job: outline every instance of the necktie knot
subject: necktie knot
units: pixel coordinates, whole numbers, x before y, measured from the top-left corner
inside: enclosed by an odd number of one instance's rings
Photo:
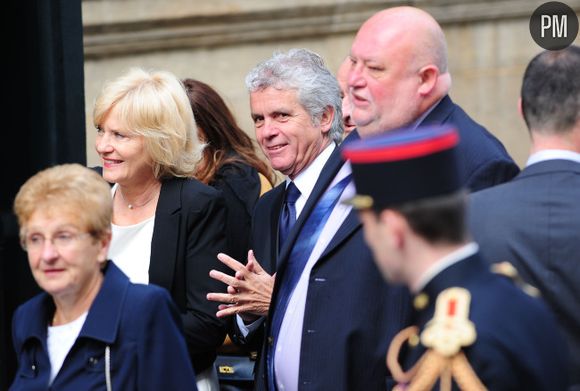
[[[286,190],[286,196],[285,194],[286,202],[287,203],[293,205],[294,205],[301,194],[294,182],[290,182]]]

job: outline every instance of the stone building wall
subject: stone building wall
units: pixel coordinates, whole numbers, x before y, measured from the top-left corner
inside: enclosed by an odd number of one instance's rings
[[[95,133],[91,122],[93,102],[104,81],[117,77],[131,66],[170,70],[178,76],[196,78],[210,84],[218,90],[229,104],[242,127],[253,137],[253,128],[250,120],[248,96],[244,86],[244,77],[251,68],[277,50],[286,50],[293,47],[305,47],[324,56],[330,69],[335,70],[348,53],[352,39],[361,23],[375,12],[388,7],[405,4],[415,5],[428,11],[440,22],[447,37],[453,86],[450,95],[473,117],[501,139],[518,164],[523,165],[528,154],[529,142],[527,131],[517,112],[517,101],[524,69],[530,58],[541,50],[530,37],[528,26],[530,14],[544,1],[524,0],[426,0],[422,1],[332,0],[162,0],[83,0],[83,15],[85,56],[85,88],[87,131],[87,158],[89,166],[99,163],[93,146]],[[580,12],[580,0],[565,0],[574,9]]]

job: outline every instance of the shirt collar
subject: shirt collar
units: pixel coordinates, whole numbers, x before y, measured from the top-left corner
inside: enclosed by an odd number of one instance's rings
[[[293,181],[300,192],[300,198],[304,197],[304,200],[308,199],[321,173],[323,168],[336,146],[335,142],[331,142],[314,160],[311,164],[310,164],[295,177]],[[286,180],[286,187],[290,184],[291,179],[287,177]]]
[[[429,268],[427,270],[420,278],[416,286],[412,287],[412,291],[416,293],[421,291],[430,281],[442,271],[452,265],[477,253],[479,248],[475,242],[471,242],[446,255]]]
[[[425,119],[434,109],[441,101],[443,98],[437,101],[431,106],[415,121],[411,124],[409,128],[413,130],[415,130]]]
[[[528,159],[526,163],[526,167],[537,163],[549,160],[561,159],[565,160],[569,160],[580,163],[580,153],[575,152],[567,150],[553,149],[548,149],[539,151],[531,155]]]

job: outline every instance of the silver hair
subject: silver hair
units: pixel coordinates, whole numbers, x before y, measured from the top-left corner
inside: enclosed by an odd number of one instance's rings
[[[327,108],[332,107],[334,111],[334,117],[329,134],[332,140],[338,143],[342,139],[343,130],[340,88],[335,76],[327,69],[322,58],[318,54],[306,49],[291,49],[286,52],[275,52],[272,57],[260,63],[247,74],[245,81],[249,92],[254,92],[271,87],[284,90],[293,89],[297,91],[297,95],[300,103],[309,114],[313,123],[318,124]]]

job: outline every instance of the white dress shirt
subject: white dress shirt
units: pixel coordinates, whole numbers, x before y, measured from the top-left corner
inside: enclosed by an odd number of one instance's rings
[[[290,297],[288,304],[280,329],[275,348],[275,354],[274,367],[276,375],[277,386],[280,391],[298,390],[298,383],[302,330],[311,269],[312,269],[352,209],[351,205],[342,204],[342,201],[354,196],[355,190],[352,179],[341,195],[324,226],[293,292]],[[345,163],[330,185],[329,189],[351,173],[351,167],[349,163]]]
[[[293,182],[301,193],[295,204],[296,214],[296,218],[298,219],[305,205],[307,200],[312,192],[325,164],[336,147],[335,143],[332,142],[315,158],[316,159],[294,178]],[[287,177],[286,180],[286,189],[292,180]]]
[[[580,163],[580,153],[575,152],[567,150],[551,149],[539,151],[530,156],[527,161],[526,166],[529,166],[533,164],[549,160],[554,160],[559,159],[575,161],[575,162]]]

